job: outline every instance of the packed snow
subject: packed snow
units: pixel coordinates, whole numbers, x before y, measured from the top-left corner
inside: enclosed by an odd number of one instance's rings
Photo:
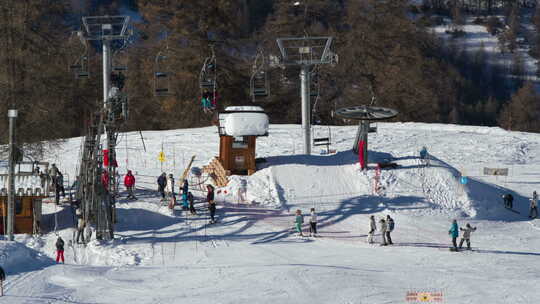
[[[333,154],[302,155],[302,131],[300,125],[270,125],[269,136],[257,138],[257,157],[266,159],[253,176],[232,176],[227,187],[217,189],[218,223],[209,225],[203,186],[211,181],[205,177],[188,177],[196,199],[197,216],[176,209],[172,212],[160,203],[155,179],[162,171],[179,176],[194,154],[194,166],[201,168],[217,155],[219,139],[217,127],[161,131],[144,131],[142,140],[138,132],[121,134],[118,139],[118,160],[122,175],[130,168],[135,174],[138,200],[125,200],[125,192],[117,205],[118,221],[114,240],[109,242],[92,241],[86,245],[67,246],[74,237],[75,213],[68,203],[61,206],[45,203],[42,224],[46,229],[43,236],[16,235],[16,242],[0,241],[0,264],[8,274],[1,303],[348,303],[429,303],[435,300],[411,301],[410,295],[429,293],[442,295],[442,303],[536,303],[540,295],[537,270],[540,266],[540,221],[527,218],[530,195],[540,184],[540,134],[503,131],[499,128],[417,123],[377,123],[377,132],[369,135],[369,171],[359,171],[358,158],[351,150],[357,127],[314,127],[314,136],[328,136],[331,132]],[[81,137],[66,140],[60,149],[51,153],[46,161],[54,162],[64,174],[67,186],[72,182],[77,170]],[[391,215],[397,224],[392,236],[394,245],[382,246],[366,243],[370,215],[375,216],[379,230],[379,219]],[[453,218],[462,228],[467,222],[478,229],[471,236],[473,251],[449,252],[451,242],[448,232]],[[305,216],[305,235],[310,207],[317,210],[319,237],[300,237],[293,231],[294,213],[299,208]],[[55,263],[56,232],[66,241],[66,264]],[[484,167],[509,169],[509,176],[484,176]],[[375,187],[376,163],[396,163],[399,167],[382,169],[378,178],[380,187]],[[505,209],[500,196],[512,192],[515,212]],[[417,153],[425,145],[430,155],[429,166],[422,166]],[[160,151],[165,153],[165,163],[157,159]],[[238,193],[243,183],[247,190],[243,197]],[[375,240],[380,244],[381,236],[377,230]],[[467,184],[461,183],[463,175],[467,177]]]

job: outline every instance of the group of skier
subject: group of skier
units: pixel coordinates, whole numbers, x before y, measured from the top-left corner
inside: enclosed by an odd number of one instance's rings
[[[529,199],[530,203],[529,208],[529,213],[528,217],[532,219],[534,219],[538,217],[538,195],[536,191],[533,191],[533,193],[531,199]],[[502,196],[505,208],[512,209],[513,209],[513,203],[514,199],[512,195],[513,194],[507,193]]]
[[[173,174],[167,175],[164,171],[157,179],[158,192],[161,196],[163,201],[168,201],[171,209],[176,205],[176,194],[174,190],[174,184],[175,182]],[[194,206],[194,198],[193,194],[189,190],[189,183],[187,179],[184,179],[183,183],[180,189],[182,201],[181,205],[183,210],[189,211],[192,215],[196,215],[196,210]],[[214,199],[214,187],[210,185],[207,185],[207,200],[209,205],[209,209],[211,217],[211,223],[215,222],[215,213],[216,209]]]
[[[461,249],[463,244],[465,240],[467,244],[467,250],[471,250],[470,241],[470,237],[472,232],[476,231],[476,227],[472,227],[469,223],[466,224],[466,228],[458,228],[457,220],[454,219],[451,226],[450,230],[448,232],[452,239],[452,242],[453,248],[450,250],[457,251]],[[459,236],[459,231],[463,231],[463,236],[462,236],[458,249],[457,243],[457,239]]]
[[[315,211],[315,208],[311,208],[309,218],[309,236],[317,237],[318,236],[317,231],[317,215]],[[302,231],[302,225],[304,222],[304,218],[300,209],[296,210],[295,222],[294,222],[296,230],[297,231],[299,236],[304,236],[303,232]]]
[[[379,220],[380,226],[381,235],[382,239],[381,246],[391,245],[393,244],[392,240],[391,235],[395,227],[394,219],[391,218],[390,215],[387,215],[386,218],[382,218]],[[368,244],[374,244],[374,236],[376,229],[377,231],[377,226],[375,221],[375,217],[370,215],[369,230],[367,240]]]

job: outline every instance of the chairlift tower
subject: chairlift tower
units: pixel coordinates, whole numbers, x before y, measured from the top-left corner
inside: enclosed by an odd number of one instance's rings
[[[298,37],[294,38],[280,38],[276,39],[281,55],[277,65],[285,66],[300,66],[300,71],[302,118],[302,122],[304,149],[304,154],[311,155],[311,122],[310,85],[311,81],[310,76],[310,70],[312,66],[327,64],[333,64],[337,63],[337,55],[331,51],[331,45],[334,37]]]
[[[93,125],[89,128],[93,130],[86,136],[82,162],[79,174],[80,189],[78,196],[82,201],[85,220],[92,218],[96,226],[96,238],[113,239],[113,225],[115,218],[114,188],[116,184],[115,153],[116,140],[118,133],[118,118],[116,114],[118,107],[110,93],[111,89],[112,53],[112,42],[121,40],[126,41],[130,35],[128,28],[130,16],[88,16],[82,18],[84,30],[80,38],[90,41],[99,41],[102,45],[103,87],[103,105],[101,109],[93,118]],[[107,159],[109,163],[106,171],[108,175],[108,183],[102,187],[100,177],[102,173],[101,163]],[[102,133],[105,133],[102,146],[99,139]],[[102,147],[107,150],[107,155],[102,155],[101,151]],[[121,108],[126,109],[123,118],[127,117],[127,108],[124,104]]]
[[[359,123],[353,147],[353,151],[361,156],[364,160],[361,164],[361,170],[367,169],[368,157],[368,133],[372,132],[376,132],[376,128],[371,128],[369,123],[373,122],[391,119],[398,115],[398,111],[394,109],[372,106],[363,105],[351,107],[341,108],[336,111],[336,115],[345,119],[357,120]]]

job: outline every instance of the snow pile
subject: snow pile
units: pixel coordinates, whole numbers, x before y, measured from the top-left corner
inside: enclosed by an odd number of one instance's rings
[[[43,192],[41,186],[41,180],[39,176],[35,175],[26,175],[22,176],[15,176],[15,188],[17,192],[19,188],[23,188],[26,193],[27,188],[31,188],[35,192],[37,188],[38,189]],[[8,187],[8,176],[0,176],[0,189],[4,188],[7,189]]]
[[[40,252],[32,249],[30,246],[26,246],[25,243],[32,242],[27,240],[24,243],[4,241],[0,242],[0,264],[7,273],[11,273],[29,270],[38,266],[42,266],[53,262],[50,260]],[[30,264],[29,261],[33,261]]]
[[[238,113],[224,113],[220,114],[220,127],[224,128],[226,135],[233,136],[259,136],[266,135],[268,131],[269,123],[268,116],[264,113],[242,113],[236,112]]]

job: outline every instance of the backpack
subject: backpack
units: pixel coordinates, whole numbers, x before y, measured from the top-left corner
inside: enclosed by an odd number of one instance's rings
[[[392,219],[390,220],[389,221],[389,229],[390,231],[394,230],[395,224],[394,225],[394,220]]]

